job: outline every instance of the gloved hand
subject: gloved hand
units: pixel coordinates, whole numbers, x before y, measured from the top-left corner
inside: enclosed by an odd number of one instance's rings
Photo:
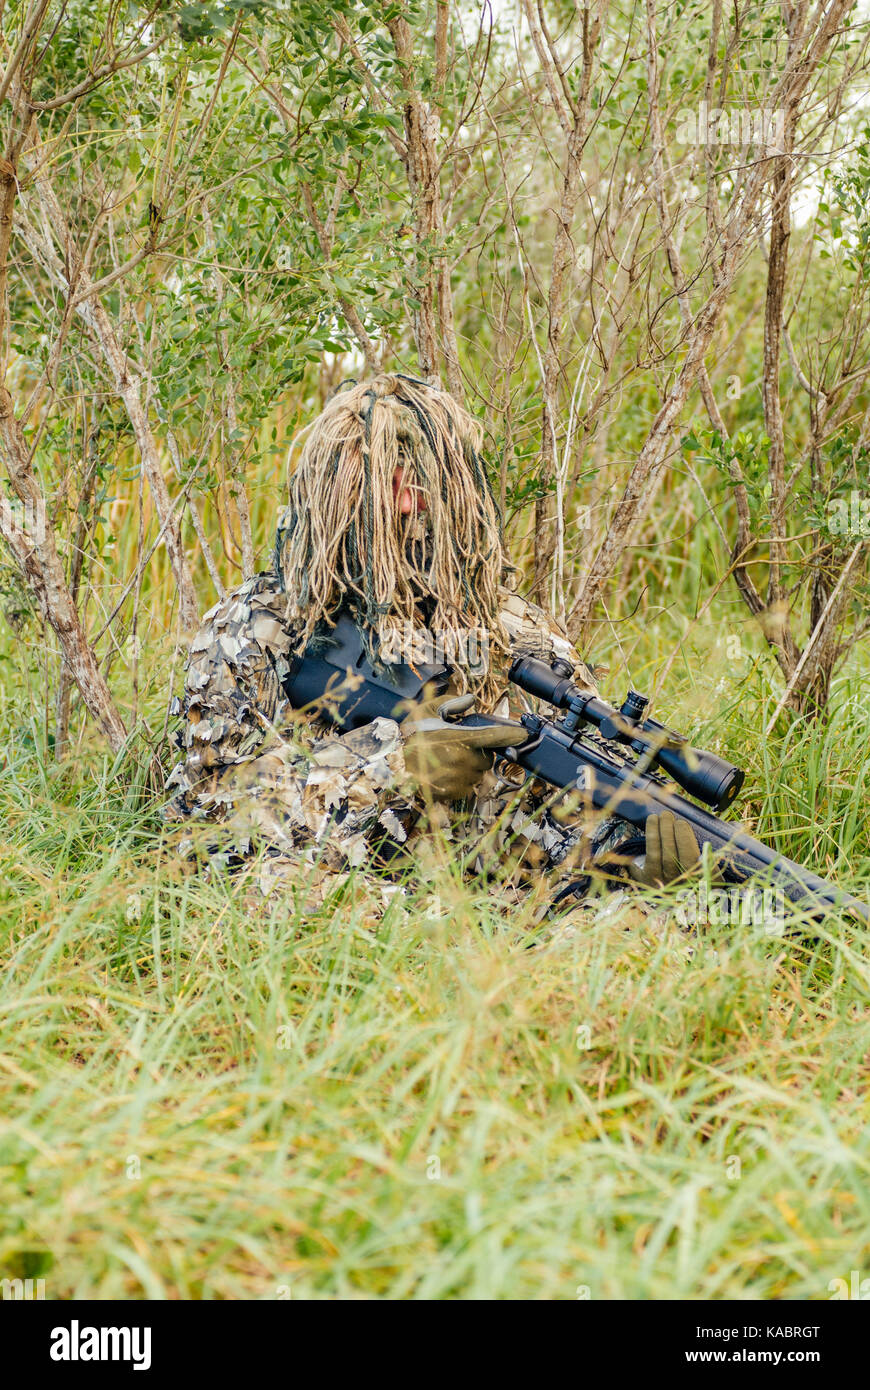
[[[473,696],[449,699],[442,695],[439,699],[419,705],[401,724],[406,768],[419,789],[440,801],[456,801],[473,795],[482,777],[493,765],[493,749],[508,747],[516,741],[517,730],[503,727],[472,729],[446,722],[438,711],[447,707],[455,713],[464,712],[473,702]]]
[[[645,827],[646,852],[642,863],[629,865],[628,870],[632,879],[642,885],[652,887],[662,886],[697,868],[701,861],[701,853],[693,830],[689,823],[670,812],[663,812],[649,817]]]

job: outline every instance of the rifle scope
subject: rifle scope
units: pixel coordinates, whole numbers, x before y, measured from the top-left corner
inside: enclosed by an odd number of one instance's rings
[[[732,803],[744,781],[745,772],[715,754],[691,747],[683,736],[650,719],[641,720],[649,699],[630,689],[620,711],[580,688],[572,682],[573,668],[569,662],[557,658],[551,665],[532,657],[520,657],[511,665],[509,679],[528,693],[567,712],[559,725],[570,732],[577,730],[581,720],[596,726],[604,738],[625,743],[644,758],[646,767],[655,764],[689,794],[720,812]]]

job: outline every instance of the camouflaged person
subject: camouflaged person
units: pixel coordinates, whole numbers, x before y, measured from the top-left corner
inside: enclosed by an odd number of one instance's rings
[[[518,654],[570,660],[576,683],[594,692],[594,678],[556,623],[513,591],[499,514],[479,456],[481,428],[448,394],[414,378],[391,374],[340,389],[307,431],[276,538],[273,568],[241,585],[206,613],[187,662],[179,743],[185,755],[169,779],[174,794],[168,814],[224,826],[211,851],[238,858],[265,844],[275,871],[291,871],[303,860],[336,872],[412,849],[415,838],[436,826],[450,834],[458,824],[487,859],[509,860],[518,885],[545,871],[570,884],[576,859],[586,849],[579,825],[553,807],[550,787],[493,772],[493,751],[512,741],[504,729],[470,731],[438,720],[436,703],[418,707],[400,723],[385,718],[341,735],[291,709],[284,686],[296,656],[330,631],[340,613],[349,613],[364,637],[371,659],[409,660],[409,640],[452,638],[450,695],[467,694],[483,711],[519,714],[506,674]],[[613,827],[598,827],[596,845],[604,844]]]

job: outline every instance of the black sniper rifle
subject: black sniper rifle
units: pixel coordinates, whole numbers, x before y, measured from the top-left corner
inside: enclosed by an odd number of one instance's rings
[[[517,730],[517,743],[497,754],[497,760],[512,763],[557,788],[580,791],[587,804],[643,830],[649,816],[667,810],[690,823],[700,846],[709,845],[729,881],[739,883],[761,873],[790,900],[817,912],[823,908],[841,908],[870,922],[870,909],[858,900],[671,789],[662,772],[692,797],[719,812],[731,806],[744,780],[744,772],[716,755],[690,747],[684,737],[643,716],[648,700],[631,690],[619,711],[573,684],[571,664],[557,659],[550,665],[531,657],[519,657],[510,668],[509,679],[527,693],[564,712],[558,719],[527,712],[517,721],[475,712],[451,718],[450,701],[441,709],[442,717],[472,729],[504,725]],[[380,670],[369,662],[360,633],[350,617],[343,613],[328,639],[314,643],[294,662],[283,686],[293,708],[307,708],[346,731],[381,717],[403,718],[408,704],[421,698],[426,687],[444,694],[450,678],[449,666],[432,664],[400,665]],[[593,726],[615,750],[584,735],[583,724]]]

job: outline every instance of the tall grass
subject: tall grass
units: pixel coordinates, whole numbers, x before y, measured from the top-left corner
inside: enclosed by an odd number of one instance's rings
[[[399,887],[355,873],[320,895],[307,875],[264,899],[256,863],[235,877],[193,875],[163,832],[148,787],[141,744],[113,763],[88,743],[63,767],[52,763],[41,714],[15,684],[5,700],[6,764],[0,784],[2,932],[0,994],[0,1265],[4,1274],[42,1274],[48,1297],[249,1298],[389,1297],[394,1298],[827,1298],[829,1281],[867,1267],[870,1220],[870,1135],[866,1097],[870,1034],[868,932],[852,922],[796,923],[778,939],[758,927],[680,928],[670,894],[643,904],[635,893],[593,904],[560,923],[537,922],[540,895],[518,905],[477,882],[458,883],[444,847],[430,846]],[[858,892],[870,874],[866,803],[869,709],[860,670],[843,675],[827,729],[797,724],[768,743],[760,734],[780,687],[760,653],[735,668],[718,651],[713,626],[697,630],[658,707],[749,766],[744,812],[752,829]],[[143,679],[149,725],[160,728],[169,666],[154,655]],[[634,633],[639,674],[660,668],[667,648],[661,630]]]

